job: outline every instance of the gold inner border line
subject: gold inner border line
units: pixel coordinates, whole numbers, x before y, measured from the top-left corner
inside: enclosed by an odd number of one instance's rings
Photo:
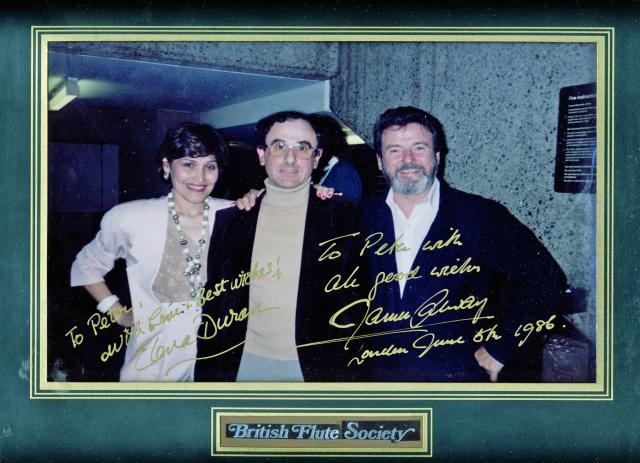
[[[46,59],[49,42],[70,41],[179,41],[174,36],[162,37],[153,35],[185,30],[222,31],[238,30],[242,36],[217,33],[185,34],[194,40],[239,41],[302,41],[473,42],[517,43],[528,42],[596,43],[598,100],[606,103],[598,105],[598,171],[606,175],[598,175],[598,192],[605,191],[610,194],[597,196],[598,209],[598,262],[597,296],[597,387],[603,388],[597,391],[575,390],[580,384],[561,385],[569,395],[534,396],[533,399],[560,398],[569,399],[574,392],[603,392],[606,398],[612,398],[613,388],[613,189],[613,57],[614,49],[612,28],[517,28],[485,28],[481,27],[449,28],[445,27],[425,28],[313,28],[312,34],[307,28],[268,26],[263,27],[231,26],[215,28],[186,26],[182,28],[157,26],[128,28],[113,26],[50,26],[44,27],[32,26],[32,95],[32,165],[30,171],[30,190],[32,195],[30,233],[31,265],[40,262],[40,272],[30,267],[31,322],[32,320],[30,363],[31,396],[49,397],[48,391],[73,397],[76,390],[115,390],[144,397],[150,390],[166,390],[169,394],[176,384],[145,384],[141,387],[118,383],[112,388],[100,383],[56,383],[48,381],[46,375],[46,316],[46,148],[47,125],[46,76]],[[413,383],[407,386],[407,394],[417,394],[425,397],[438,391],[437,385],[422,383]],[[247,31],[264,29],[304,32],[281,38],[247,33]],[[510,391],[498,390],[489,384],[490,394],[495,394],[496,398],[517,399],[517,395],[499,396]],[[308,383],[292,388],[311,393],[316,384]],[[458,390],[460,394],[470,394],[469,399],[477,399],[476,391]],[[364,387],[360,384],[354,392],[371,392],[369,383]],[[217,393],[225,389],[221,383],[199,383],[208,388],[213,384],[220,388]],[[339,31],[340,35],[317,34],[318,29],[322,31]],[[459,33],[478,34],[480,31],[488,34],[475,37],[452,34]],[[349,33],[344,35],[343,30],[363,30],[368,34]],[[413,31],[418,35],[385,35]],[[454,385],[440,382],[442,389],[451,389]],[[180,385],[181,395],[193,393]],[[531,35],[523,38],[514,34],[523,31]],[[398,384],[388,383],[385,387],[397,389]],[[97,34],[102,30],[109,30],[112,34]],[[37,169],[38,154],[41,160],[39,173]],[[38,197],[41,201],[39,210],[35,202]],[[551,392],[546,386],[538,392]],[[600,92],[605,93],[607,100],[602,100]],[[575,394],[576,398],[594,398]],[[139,35],[138,30],[152,31]],[[338,388],[343,391],[348,382]],[[291,391],[286,384],[282,390]],[[33,380],[37,370],[38,381]],[[382,31],[376,35],[369,31]],[[430,36],[431,30],[439,33]],[[523,390],[521,385],[514,390]],[[600,275],[603,267],[605,275]],[[237,398],[230,393],[229,398]],[[68,33],[77,30],[77,34]]]

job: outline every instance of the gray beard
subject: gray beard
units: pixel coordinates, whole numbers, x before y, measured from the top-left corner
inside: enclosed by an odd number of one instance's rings
[[[389,178],[385,171],[385,175],[390,182],[391,187],[394,192],[405,195],[418,195],[428,190],[433,184],[435,177],[435,167],[431,173],[426,172],[426,171],[422,166],[414,164],[405,164],[398,167],[394,173],[393,177]],[[397,176],[398,172],[404,168],[407,169],[421,169],[423,173],[423,177],[417,180],[400,180]]]

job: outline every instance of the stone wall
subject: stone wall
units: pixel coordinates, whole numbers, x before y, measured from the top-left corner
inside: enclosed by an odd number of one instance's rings
[[[434,114],[443,123],[449,146],[444,178],[454,187],[497,200],[503,204],[521,221],[532,229],[563,267],[571,284],[589,289],[589,311],[575,320],[589,336],[593,338],[595,306],[595,218],[596,204],[594,195],[557,193],[553,189],[559,97],[561,87],[596,82],[595,45],[562,43],[347,43],[340,44],[339,73],[332,80],[332,110],[365,140],[372,144],[372,127],[377,116],[387,108],[405,105],[417,106]]]

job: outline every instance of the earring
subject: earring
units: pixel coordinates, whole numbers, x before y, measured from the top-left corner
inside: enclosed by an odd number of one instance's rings
[[[164,171],[163,178],[166,180],[168,180],[170,176],[170,171]]]

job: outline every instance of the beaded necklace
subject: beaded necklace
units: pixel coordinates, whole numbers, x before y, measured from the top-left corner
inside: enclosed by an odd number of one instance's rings
[[[175,208],[173,189],[168,195],[168,203],[169,213],[174,222],[177,231],[179,235],[179,243],[185,256],[185,269],[183,273],[187,281],[191,297],[196,297],[198,291],[203,285],[200,273],[201,265],[201,257],[206,241],[209,225],[209,209],[208,198],[205,200],[204,205],[200,236],[198,240],[195,257],[192,256],[189,248],[187,239],[183,232],[180,222],[179,216]]]

